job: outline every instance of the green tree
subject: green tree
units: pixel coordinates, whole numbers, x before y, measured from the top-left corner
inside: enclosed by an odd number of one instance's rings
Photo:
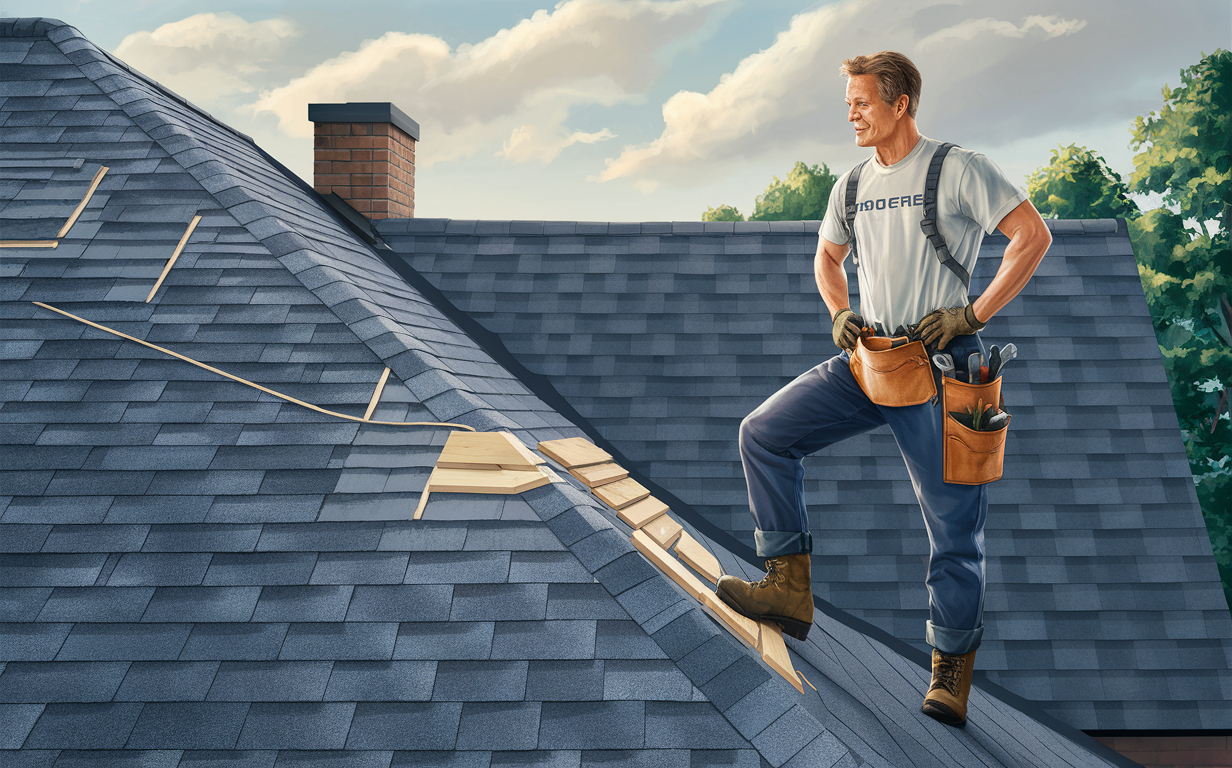
[[[757,196],[753,213],[747,218],[751,221],[818,220],[823,218],[827,208],[830,192],[837,179],[825,164],[809,166],[803,162],[797,162],[783,181],[774,175],[772,182],[761,195]],[[736,208],[729,205],[721,205],[717,208],[709,208],[702,216],[702,221],[744,221],[743,217]]]
[[[745,221],[744,217],[735,207],[724,204],[716,208],[708,208],[706,212],[702,214],[702,221],[714,222],[715,221]]]
[[[749,217],[749,221],[776,221],[819,220],[823,218],[826,211],[831,190],[837,179],[825,164],[809,166],[802,162],[797,162],[787,176],[786,180],[781,182],[776,175],[763,194],[756,198],[754,211]]]
[[[1198,494],[1230,605],[1232,601],[1232,430],[1227,414],[1232,372],[1232,304],[1232,251],[1229,234],[1232,229],[1232,52],[1218,50],[1182,72],[1178,89],[1163,88],[1163,109],[1136,120],[1132,128],[1135,170],[1130,180],[1133,192],[1162,194],[1165,207],[1147,212],[1131,226],[1141,277],[1159,341]]]
[[[1071,145],[1053,150],[1050,165],[1038,169],[1028,177],[1027,187],[1030,200],[1045,218],[1087,219],[1110,218],[1135,218],[1139,208],[1128,196],[1128,188],[1117,173],[1111,169],[1103,158],[1085,147]]]

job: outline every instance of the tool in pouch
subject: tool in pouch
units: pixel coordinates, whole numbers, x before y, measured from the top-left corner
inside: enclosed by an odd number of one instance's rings
[[[932,365],[932,350],[926,349],[924,343],[909,332],[906,339],[861,335],[850,355],[850,367],[854,378],[871,401],[879,405],[902,407],[932,401],[935,406],[939,387],[944,410],[943,447],[944,480],[948,483],[978,485],[994,481],[1002,476],[1005,444],[1010,416],[1004,412],[999,368],[984,368],[982,356],[977,358],[974,376],[968,363],[968,382],[946,375],[942,367]],[[965,293],[970,291],[970,274],[951,254],[936,222],[939,178],[944,158],[954,144],[944,142],[934,153],[926,176],[921,229],[934,248],[938,260],[962,281]],[[845,192],[844,224],[848,235],[850,252],[858,267],[855,220],[859,176],[864,163],[860,163],[849,174]],[[954,413],[971,415],[967,424],[954,417]],[[992,376],[982,384],[984,369]]]

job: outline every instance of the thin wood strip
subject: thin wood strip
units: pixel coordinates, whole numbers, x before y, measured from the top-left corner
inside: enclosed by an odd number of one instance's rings
[[[761,622],[760,630],[760,636],[757,648],[765,662],[795,687],[800,693],[804,693],[804,689],[793,666],[784,641],[782,632],[777,625]]]
[[[28,240],[11,240],[9,241],[0,241],[0,248],[58,248],[58,240],[44,240],[40,241]]]
[[[170,350],[87,320],[41,302],[31,302],[36,305],[100,330],[134,342],[192,364],[216,374],[275,396],[287,401],[320,413],[351,421],[381,425],[400,426],[431,426],[461,429],[474,432],[476,428],[466,425],[453,423],[431,422],[392,422],[368,420],[328,410],[265,387],[195,360]]]
[[[106,173],[110,169],[106,166],[100,166],[93,178],[91,185],[83,198],[72,213],[57,235],[57,238],[64,238],[85,208]]]
[[[369,420],[378,403],[391,371],[387,366],[383,372],[376,386],[364,416],[364,420]]]
[[[430,491],[430,479],[423,491],[418,505],[413,515],[413,520],[420,520],[427,502]]]
[[[720,563],[706,548],[686,532],[682,532],[675,546],[676,553],[683,562],[711,582],[717,584],[718,579],[723,575]]]
[[[641,528],[668,510],[668,506],[661,501],[651,496],[649,496],[639,501],[618,511],[618,517],[632,528]]]
[[[146,304],[151,301],[181,253],[196,226],[201,219],[201,215],[194,215],[184,234],[183,234],[172,255],[164,267],[157,280],[146,299]]]

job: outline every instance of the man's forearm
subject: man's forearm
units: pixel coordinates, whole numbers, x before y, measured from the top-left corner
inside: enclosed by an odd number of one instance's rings
[[[841,264],[836,262],[829,258],[819,249],[815,262],[815,278],[819,292],[830,313],[832,319],[840,310],[849,307],[850,301],[846,273]]]
[[[1010,241],[1005,251],[996,275],[982,295],[974,302],[973,309],[979,322],[987,322],[1004,307],[1023,289],[1034,273],[1051,243],[1051,236],[1046,226],[1030,203],[1024,203],[1008,216],[999,229],[1009,237]],[[1013,226],[1005,226],[1013,217]]]

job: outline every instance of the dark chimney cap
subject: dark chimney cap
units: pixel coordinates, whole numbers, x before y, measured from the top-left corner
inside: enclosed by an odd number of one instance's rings
[[[343,104],[308,104],[308,119],[315,123],[391,123],[412,137],[415,141],[419,141],[420,125],[390,102],[348,102]]]

